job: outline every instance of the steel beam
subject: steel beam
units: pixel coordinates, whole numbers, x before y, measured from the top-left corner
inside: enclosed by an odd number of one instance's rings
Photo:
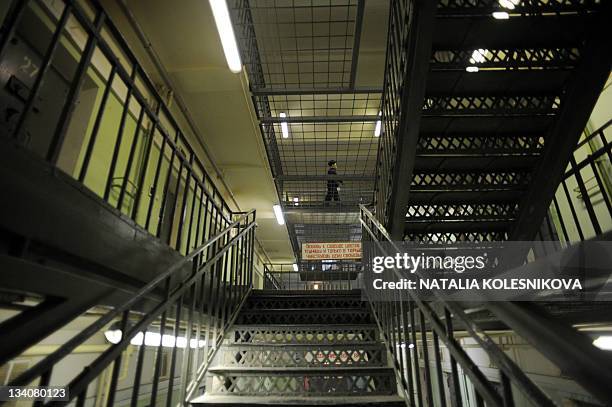
[[[425,0],[415,1],[414,7],[413,26],[409,33],[410,39],[408,54],[409,65],[405,74],[404,86],[401,103],[401,113],[400,120],[396,135],[388,135],[397,137],[397,150],[396,163],[393,173],[393,181],[386,225],[393,239],[398,240],[403,239],[406,209],[408,202],[409,186],[411,185],[419,134],[420,123],[431,54],[433,32],[435,24],[436,2]]]
[[[358,60],[363,19],[365,4],[365,0],[358,0],[356,18],[354,30],[354,38],[352,53],[351,63],[350,84],[350,89],[354,88],[356,79]]]
[[[324,181],[328,180],[345,181],[373,181],[377,178],[375,176],[359,175],[280,175],[275,178],[275,180],[283,182],[290,181],[298,181],[302,182],[307,181]]]
[[[284,118],[278,117],[264,117],[260,119],[261,123],[275,123],[279,124],[283,122],[288,123],[329,123],[352,122],[375,122],[381,119],[376,115],[356,115],[348,116],[344,115],[342,116],[308,116],[288,117]]]
[[[354,88],[336,87],[314,88],[267,88],[263,87],[261,88],[255,88],[251,90],[252,96],[270,96],[315,95],[359,94],[382,93],[384,89],[377,87],[366,87]]]
[[[579,65],[565,93],[563,106],[558,119],[546,139],[554,141],[546,145],[541,159],[530,184],[530,188],[525,195],[520,206],[522,210],[510,234],[510,240],[531,241],[538,231],[564,174],[565,170],[603,87],[609,75],[612,58],[612,44],[608,41],[606,17],[610,14],[602,12],[592,24],[593,28],[591,36],[586,45]]]

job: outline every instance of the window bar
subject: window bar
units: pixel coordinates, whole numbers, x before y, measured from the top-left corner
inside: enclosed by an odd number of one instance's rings
[[[122,181],[120,192],[116,208],[121,212],[123,207],[123,202],[126,192],[130,175],[132,164],[133,164],[136,147],[138,143],[139,134],[142,133],[142,138],[144,142],[145,140],[144,131],[141,132],[142,122],[143,122],[145,109],[141,107],[137,122],[132,141],[124,174]],[[127,213],[128,216],[131,211],[128,204],[128,209]]]
[[[92,154],[100,127],[108,98],[111,91],[113,81],[116,74],[116,67],[113,63],[109,75],[96,117],[92,131],[85,153],[84,158],[79,175],[78,180],[80,183],[84,183]]]
[[[182,235],[184,231],[185,217],[185,211],[187,203],[187,198],[192,178],[196,181],[195,177],[192,177],[192,173],[188,166],[185,169],[185,180],[182,201],[181,210],[179,216],[179,223],[177,232],[176,245],[176,249],[180,254],[181,252]],[[183,177],[179,176],[179,183],[177,183],[177,191],[176,198],[178,201],[178,194],[180,181]],[[193,161],[193,154],[190,155],[189,164],[191,165]],[[186,255],[188,254],[187,247],[184,253]],[[195,184],[194,186],[194,193],[195,191]]]
[[[120,120],[116,139],[113,154],[111,159],[109,172],[103,197],[104,200],[108,202],[109,200],[111,189],[119,154],[121,148],[125,126],[129,112],[129,107],[133,91],[133,87],[126,83],[127,91],[122,113]],[[132,65],[132,72],[129,79],[133,82],[137,74],[137,65],[131,61]]]
[[[454,407],[462,407],[462,401],[459,381],[458,374],[457,363],[454,356],[449,352],[450,357],[451,371],[452,388],[451,393],[451,405]],[[453,326],[451,315],[448,309],[444,306],[444,313],[446,325],[446,331],[447,337],[449,341],[454,341]]]
[[[186,255],[191,252],[191,248],[192,232],[195,228],[197,234],[197,227],[199,227],[199,223],[196,224],[195,220],[195,216],[196,198],[198,196],[198,192],[199,186],[194,174],[192,174],[193,180],[193,189],[191,203],[190,208],[190,213],[188,217],[187,233],[187,237],[185,245],[185,253]],[[198,203],[198,209],[200,206]],[[193,246],[197,246],[197,244]]]
[[[423,313],[420,309],[418,312],[420,317],[420,327],[422,346],[424,364],[425,376],[424,378],[426,390],[426,399],[429,403],[433,403],[433,397],[431,383],[431,377],[429,357],[429,353],[427,341],[427,332],[425,324],[425,318]]]
[[[574,207],[572,200],[572,198],[568,190],[567,185],[565,180],[563,180],[562,183],[563,188],[571,213],[581,241],[584,241],[584,235]]]
[[[119,375],[121,368],[121,364],[123,352],[121,352],[114,360],[111,379],[107,395],[108,395],[107,402],[107,407],[112,407],[114,403],[114,400],[116,392]],[[130,311],[126,309],[123,313],[122,318],[120,325],[120,329],[122,334],[121,342],[129,340],[127,333],[127,328]]]
[[[595,160],[589,159],[589,163],[597,183],[598,189],[600,192],[608,210],[608,214],[612,216],[612,205],[608,196],[605,186],[602,181],[601,177],[595,163]],[[587,157],[591,159],[591,156]]]
[[[170,369],[168,383],[168,390],[166,400],[166,407],[172,407],[172,397],[174,389],[175,373],[176,368],[177,348],[178,350],[177,342],[180,335],[180,329],[184,296],[185,295],[180,295],[176,303],[175,319],[174,330],[174,345],[172,348]],[[188,350],[186,350],[191,345],[187,341],[185,352]]]
[[[149,131],[149,137],[144,141],[147,143],[142,163],[137,180],[136,189],[137,187],[136,195],[131,213],[129,214],[132,219],[136,221],[139,210],[140,203],[145,189],[144,181],[145,181],[146,174],[149,168],[149,163],[151,151],[155,140],[155,134],[157,127],[157,123],[150,119],[152,127]],[[162,141],[162,148],[160,151],[160,157],[163,153],[163,146],[165,145]],[[159,103],[154,114],[159,114]],[[153,194],[151,200],[155,199]]]
[[[557,217],[559,221],[563,234],[565,240],[569,245],[570,241],[569,236],[564,222],[562,216],[556,196],[553,199],[554,206],[557,213]]]
[[[602,231],[601,227],[598,221],[590,198],[583,179],[580,168],[577,168],[577,164],[573,155],[570,160],[570,165],[574,171],[577,183],[581,193],[582,199],[586,207],[592,225],[596,235],[601,235]]]
[[[156,235],[159,239],[161,237],[162,225],[163,220],[166,214],[166,200],[170,182],[174,166],[174,161],[175,155],[178,155],[178,151],[176,145],[176,141],[179,137],[179,133],[177,130],[175,137],[175,143],[173,146],[171,143],[171,158],[169,164],[168,171],[166,175],[163,190],[160,209],[159,211],[158,222],[157,228]],[[177,180],[177,186],[178,184],[178,178]]]
[[[159,181],[161,168],[162,166],[167,142],[166,137],[163,137],[159,155],[157,162],[153,183],[150,192],[150,198],[144,228],[149,231],[150,222],[154,205]],[[163,200],[160,207],[163,209]],[[161,214],[161,208],[160,211]]]
[[[413,377],[412,358],[411,351],[409,347],[410,335],[408,320],[407,315],[408,311],[403,306],[402,315],[402,328],[405,347],[404,345],[403,349],[404,355],[406,362],[406,368],[408,387],[409,405],[413,406],[415,405],[414,392],[414,382]],[[411,301],[409,300],[402,303],[404,304]]]
[[[182,358],[180,380],[180,386],[179,395],[181,403],[185,401],[186,389],[189,379],[190,364],[192,354],[191,339],[194,319],[194,315],[197,303],[196,300],[196,293],[199,292],[200,279],[197,279],[191,286],[189,291],[191,299],[191,304],[189,308],[185,333],[186,343],[186,347],[183,353]],[[194,262],[193,267],[193,274],[197,274],[197,268]],[[199,346],[198,337],[194,342],[196,350]]]
[[[198,310],[196,327],[195,338],[198,345],[195,349],[194,356],[193,358],[194,362],[192,365],[193,369],[191,374],[196,378],[198,369],[200,364],[200,358],[202,353],[200,350],[200,346],[199,344],[203,334],[202,320],[202,316],[204,315],[205,294],[206,280],[206,274],[203,273],[199,279],[200,283],[197,300],[198,300]],[[205,344],[208,339],[205,335]],[[205,328],[203,332],[208,332]],[[202,354],[206,357],[205,353]]]
[[[502,391],[503,407],[513,407],[514,403],[511,383],[508,377],[504,372],[500,370],[500,379],[502,387]]]
[[[99,11],[94,24],[95,28],[95,33],[90,33],[76,72],[71,84],[64,106],[60,115],[58,123],[46,157],[53,165],[56,165],[60,155],[66,133],[75,109],[78,103],[77,97],[80,91],[94,52],[97,43],[98,35],[104,23],[106,17],[103,11]]]
[[[42,86],[43,80],[51,65],[52,59],[59,44],[62,33],[64,29],[72,8],[71,4],[66,4],[61,15],[50,43],[44,56],[38,74],[30,92],[15,128],[14,135],[17,139],[29,115],[34,103],[37,99]]]
[[[13,0],[11,5],[4,19],[3,24],[0,28],[2,35],[0,38],[0,60],[3,60],[5,48],[9,41],[14,35],[16,29],[23,15],[27,5],[29,4],[29,0]]]
[[[418,349],[418,343],[416,333],[416,319],[414,313],[414,302],[410,300],[409,305],[409,313],[411,330],[412,338],[411,342],[414,346],[412,350],[414,351],[413,357],[414,363],[415,375],[414,373],[415,382],[415,386],[417,391],[417,395],[418,405],[421,406],[423,405],[423,399],[420,378],[420,371]]]
[[[84,407],[85,403],[88,386],[86,386],[84,390],[80,392],[77,398],[76,405],[76,407]]]
[[[38,387],[45,387],[49,386],[52,371],[52,367],[47,370],[41,374],[39,384],[38,382]],[[33,407],[42,407],[44,404],[44,399],[42,400],[37,400],[33,403]]]
[[[153,377],[152,380],[151,399],[149,405],[153,407],[156,405],[159,383],[159,378],[161,371],[162,358],[163,354],[163,349],[162,345],[163,341],[163,337],[165,333],[166,323],[167,310],[164,310],[161,315],[160,328],[160,341],[157,350]],[[164,302],[167,302],[169,298],[170,292],[171,277],[167,277],[165,284],[165,297]]]
[[[438,335],[435,330],[432,329],[433,339],[433,348],[435,359],[436,372],[436,376],[438,384],[438,393],[440,401],[440,407],[446,407],[445,387],[444,385],[442,368],[440,354],[439,340]]]
[[[143,344],[139,348],[138,352],[136,368],[135,372],[130,405],[132,407],[137,407],[141,382],[142,378],[142,373],[145,354],[146,348],[144,341],[147,333],[147,328],[143,332]]]

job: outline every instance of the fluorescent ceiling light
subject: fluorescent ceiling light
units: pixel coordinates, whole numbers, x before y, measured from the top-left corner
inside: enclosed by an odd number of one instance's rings
[[[172,335],[163,335],[163,339],[159,333],[151,332],[147,332],[144,335],[142,332],[138,332],[130,341],[130,345],[141,346],[144,344],[146,346],[154,346],[156,347],[160,345],[160,339],[162,347],[172,347],[185,348],[188,340],[184,337],[176,337]],[[112,329],[104,332],[105,338],[109,343],[116,344],[120,342],[122,338],[122,331],[118,329]],[[190,339],[190,348],[203,347],[205,344],[205,340]]]
[[[297,272],[298,270],[298,266],[295,262],[293,265],[293,271]]]
[[[512,10],[520,3],[520,0],[499,0],[498,2],[501,7]]]
[[[220,38],[228,66],[233,73],[237,73],[241,71],[242,65],[232,24],[230,18],[226,0],[209,0],[209,1]]]
[[[284,138],[288,138],[289,136],[288,126],[287,122],[283,121],[281,122],[282,136]],[[282,118],[286,118],[286,114],[285,113],[281,113],[278,115]]]
[[[475,66],[468,66],[467,68],[466,66],[466,71],[469,72],[478,72],[479,70],[479,68]]]
[[[612,351],[612,336],[600,336],[593,341],[593,345],[603,350],[605,350]]]
[[[495,19],[509,19],[510,16],[509,15],[507,12],[493,12],[492,15]]]
[[[286,223],[285,222],[282,210],[280,205],[274,205],[273,208],[274,213],[276,217],[277,221],[279,225],[283,225]]]
[[[381,120],[378,120],[376,123],[376,125],[374,135],[375,137],[379,137],[381,133],[381,124],[382,126]],[[379,112],[379,116],[381,116],[382,112]]]

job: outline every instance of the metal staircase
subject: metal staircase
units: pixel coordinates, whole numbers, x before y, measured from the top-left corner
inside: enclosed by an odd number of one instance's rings
[[[216,405],[326,405],[365,406],[402,406],[404,402],[398,395],[394,369],[388,364],[387,353],[379,337],[379,333],[366,302],[362,301],[359,291],[322,291],[317,293],[294,291],[263,291],[251,295],[215,357],[205,379],[206,389],[205,395],[193,400],[191,404]]]

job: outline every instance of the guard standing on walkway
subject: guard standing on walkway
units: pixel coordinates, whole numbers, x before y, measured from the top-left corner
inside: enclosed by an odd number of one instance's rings
[[[343,182],[341,181],[331,179],[327,179],[327,193],[325,197],[325,201],[339,201],[339,191],[338,193],[339,184]],[[337,164],[335,160],[330,160],[328,163],[328,167],[327,175],[337,175]]]

